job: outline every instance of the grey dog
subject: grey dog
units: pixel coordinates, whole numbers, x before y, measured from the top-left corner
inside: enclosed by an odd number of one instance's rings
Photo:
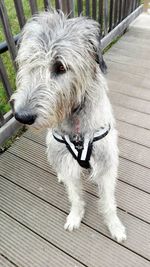
[[[100,198],[99,203],[99,212],[103,215],[104,221],[108,228],[113,238],[120,242],[126,239],[125,228],[118,217],[114,193],[116,182],[118,163],[117,132],[115,128],[115,123],[111,106],[107,94],[107,84],[103,74],[106,68],[100,49],[100,26],[96,21],[81,16],[77,18],[68,19],[62,12],[55,11],[45,12],[35,16],[28,21],[21,34],[17,59],[18,69],[17,77],[16,81],[17,85],[17,90],[13,95],[11,99],[14,104],[14,114],[16,119],[22,123],[30,125],[37,129],[47,128],[48,132],[46,140],[48,160],[57,172],[58,180],[63,182],[66,186],[71,204],[71,209],[66,221],[64,228],[70,231],[79,227],[84,214],[84,209],[85,205],[82,194],[81,173],[84,168],[90,169],[90,177],[92,181],[98,185]]]

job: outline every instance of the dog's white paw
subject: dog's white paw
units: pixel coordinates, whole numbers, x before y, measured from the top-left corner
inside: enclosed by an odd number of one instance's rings
[[[114,219],[116,220],[111,221],[111,222],[108,226],[110,232],[113,238],[117,240],[117,242],[120,242],[118,243],[125,241],[127,237],[126,235],[126,231],[124,226],[120,220],[119,219],[119,218]]]
[[[59,173],[57,177],[58,178],[58,182],[61,183],[63,183],[63,178]]]
[[[70,213],[67,217],[66,222],[64,226],[64,229],[67,230],[72,231],[74,229],[78,229],[80,225],[82,218],[82,216],[75,214],[77,213],[71,212]]]

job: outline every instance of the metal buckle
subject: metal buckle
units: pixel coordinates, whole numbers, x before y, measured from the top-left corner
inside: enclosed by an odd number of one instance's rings
[[[84,146],[83,143],[84,143],[84,139],[81,135],[77,134],[72,137],[72,141],[74,144],[76,149],[78,150],[82,150]]]

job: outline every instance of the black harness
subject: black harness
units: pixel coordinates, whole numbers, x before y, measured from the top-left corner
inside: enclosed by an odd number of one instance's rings
[[[92,151],[93,145],[93,143],[102,139],[109,133],[110,129],[110,124],[107,128],[101,127],[100,130],[96,131],[94,135],[92,141],[87,134],[83,138],[83,136],[79,134],[74,135],[73,137],[68,135],[61,136],[63,135],[58,134],[56,130],[53,130],[53,136],[58,142],[63,143],[65,144],[67,148],[74,158],[75,159],[76,159],[80,166],[87,169],[88,168],[90,168],[90,159]]]

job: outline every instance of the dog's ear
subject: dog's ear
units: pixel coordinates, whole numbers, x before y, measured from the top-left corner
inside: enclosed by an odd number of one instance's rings
[[[105,75],[107,72],[107,66],[104,60],[102,53],[101,45],[101,41],[99,37],[98,42],[98,46],[96,52],[96,62],[98,63],[101,70]]]
[[[101,42],[99,38],[95,38],[97,39],[95,43],[90,40],[89,41],[93,48],[94,52],[95,61],[99,64],[99,66],[102,72],[105,74],[107,73],[107,66],[103,58],[103,56],[101,50]]]
[[[98,49],[100,50],[96,52],[96,62],[98,63],[101,70],[105,75],[107,72],[107,66],[103,58],[103,56],[100,49]]]

